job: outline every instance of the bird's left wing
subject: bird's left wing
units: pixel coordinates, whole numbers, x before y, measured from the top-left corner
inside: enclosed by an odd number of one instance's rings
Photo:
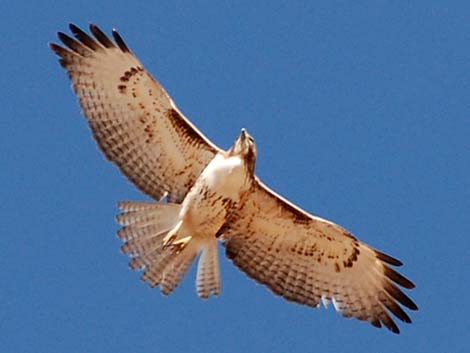
[[[49,46],[60,58],[60,63],[68,72],[81,106],[99,146],[108,159],[115,163],[123,173],[141,190],[157,200],[166,195],[170,201],[178,202],[182,200],[204,168],[217,153],[219,149],[191,124],[178,109],[164,89],[146,70],[124,42],[117,32],[113,30],[114,42],[110,39],[95,25],[90,25],[92,37],[71,23],[70,28],[75,37],[73,39],[60,31],[58,35],[66,48],[53,43]]]
[[[247,196],[244,204],[220,231],[227,255],[240,269],[259,282],[269,287],[272,291],[288,300],[315,307],[321,302],[325,303],[332,302],[335,308],[345,316],[369,321],[376,327],[383,325],[397,334],[399,329],[390,316],[389,311],[404,322],[412,322],[400,305],[416,311],[416,305],[396,285],[409,289],[414,287],[413,283],[392,269],[389,265],[400,266],[401,262],[372,248],[356,239],[348,231],[333,223],[307,213],[276,194],[256,178],[254,186]]]

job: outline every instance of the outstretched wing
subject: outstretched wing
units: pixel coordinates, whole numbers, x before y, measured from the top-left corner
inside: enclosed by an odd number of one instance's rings
[[[256,179],[254,185],[243,206],[228,222],[221,231],[227,255],[237,266],[255,280],[269,287],[272,291],[288,300],[315,307],[322,301],[325,305],[331,301],[337,311],[348,317],[355,317],[360,320],[367,320],[377,327],[384,325],[393,332],[398,333],[399,329],[388,313],[391,313],[404,322],[411,323],[410,318],[399,305],[402,305],[412,310],[417,310],[417,306],[396,285],[409,289],[414,288],[413,283],[392,269],[389,265],[400,266],[401,262],[372,248],[356,239],[348,231],[333,223],[306,213],[278,195]]]
[[[69,28],[76,38],[74,39],[59,31],[58,36],[66,48],[53,43],[49,46],[60,58],[60,63],[68,72],[81,106],[99,146],[109,160],[115,163],[126,176],[141,190],[155,199],[160,199],[167,194],[169,201],[181,201],[202,171],[218,151],[217,147],[213,144],[189,122],[177,108],[162,86],[150,75],[126,45],[118,33],[113,29],[114,42],[107,37],[98,27],[92,24],[89,28],[94,38],[72,24]]]

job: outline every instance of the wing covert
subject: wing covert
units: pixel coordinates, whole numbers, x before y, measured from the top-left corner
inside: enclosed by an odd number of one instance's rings
[[[164,89],[144,68],[127,46],[116,30],[112,30],[114,41],[110,40],[97,26],[90,24],[91,36],[71,23],[70,28],[76,39],[59,32],[58,36],[66,47],[51,43],[50,47],[60,58],[61,65],[66,69],[73,84],[73,88],[79,99],[80,105],[99,146],[107,158],[116,164],[122,172],[141,190],[155,199],[167,196],[170,202],[178,202],[182,200],[199,175],[219,149],[191,124],[178,109]]]

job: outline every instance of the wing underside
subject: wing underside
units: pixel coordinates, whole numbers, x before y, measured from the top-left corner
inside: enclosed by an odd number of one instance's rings
[[[117,165],[122,172],[142,191],[157,200],[167,195],[169,201],[177,202],[181,201],[204,168],[219,150],[183,116],[164,89],[146,70],[130,50],[117,32],[113,31],[114,41],[109,38],[95,25],[90,25],[91,36],[74,25],[69,25],[75,39],[59,32],[58,37],[66,47],[51,43],[50,47],[60,58],[61,65],[66,69],[73,84],[73,88],[79,99],[80,105],[99,146],[107,158]]]
[[[399,330],[391,315],[407,323],[412,321],[401,306],[417,311],[417,306],[402,291],[399,286],[410,290],[414,284],[390,267],[401,266],[400,261],[374,249],[358,240],[343,228],[333,223],[311,215],[285,200],[258,181],[242,208],[231,219],[224,227],[222,236],[228,257],[243,271],[252,278],[270,288],[274,293],[294,302],[316,307],[322,302],[326,304],[332,302],[336,310],[346,317],[352,317],[369,322],[376,327],[384,326],[397,334]]]

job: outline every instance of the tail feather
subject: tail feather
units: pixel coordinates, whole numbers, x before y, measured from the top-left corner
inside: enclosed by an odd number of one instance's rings
[[[217,295],[220,293],[220,276],[218,256],[217,241],[215,237],[214,237],[213,241],[208,242],[204,247],[198,264],[196,286],[198,295],[202,298],[208,298],[210,294]]]
[[[198,253],[199,246],[194,242],[196,241],[191,241],[184,249],[175,256],[173,258],[164,271],[163,277],[160,286],[161,292],[165,295],[170,294],[179,284],[181,280],[186,273],[193,262]]]
[[[135,237],[140,237],[142,232],[147,231],[151,232],[155,229],[170,229],[174,226],[175,220],[179,213],[181,206],[177,204],[165,203],[132,202],[128,201],[126,202],[120,202],[118,206],[123,212],[117,216],[117,221],[124,226],[118,233],[119,237],[125,240]],[[147,227],[155,228],[153,229],[147,229]]]
[[[160,262],[161,262],[168,256],[172,256],[173,252],[168,248],[164,248],[162,245],[162,237],[160,237],[155,240],[152,240],[152,244],[148,244],[148,246],[146,247],[142,245],[131,249],[130,250],[126,247],[127,243],[122,246],[123,251],[132,257],[132,259],[129,265],[132,269],[142,269],[159,266]]]
[[[167,224],[169,220],[164,220],[156,218],[157,219],[151,219],[147,218],[145,222],[144,221],[133,223],[128,225],[120,224],[125,225],[118,231],[118,237],[124,240],[140,237],[150,234],[158,230],[159,232],[165,229],[171,229],[173,225]]]
[[[133,237],[129,239],[125,242],[121,248],[123,252],[128,254],[133,255],[141,253],[145,253],[154,249],[162,244],[164,236],[166,235],[171,228],[167,229],[161,229],[152,226],[144,229],[140,229],[126,230],[132,233]],[[122,228],[119,232],[123,231],[126,228]]]
[[[200,244],[195,240],[191,240],[182,248],[169,244],[164,247],[164,239],[168,232],[174,229],[178,224],[181,205],[170,203],[163,203],[135,202],[128,201],[118,203],[122,213],[117,216],[117,220],[123,227],[118,231],[118,235],[124,242],[122,250],[132,257],[129,266],[133,269],[143,269],[141,279],[153,287],[160,285],[162,293],[166,295],[172,292],[178,285],[199,252]]]
[[[154,261],[145,264],[144,268],[144,272],[141,277],[141,280],[148,283],[150,287],[154,287],[160,284],[163,278],[164,271],[171,261],[176,254],[171,248],[166,248],[156,255]]]
[[[150,201],[121,201],[118,203],[118,207],[123,211],[127,212],[136,211],[153,210],[161,208],[161,205],[170,205],[178,206],[178,204],[166,203],[161,203]]]

